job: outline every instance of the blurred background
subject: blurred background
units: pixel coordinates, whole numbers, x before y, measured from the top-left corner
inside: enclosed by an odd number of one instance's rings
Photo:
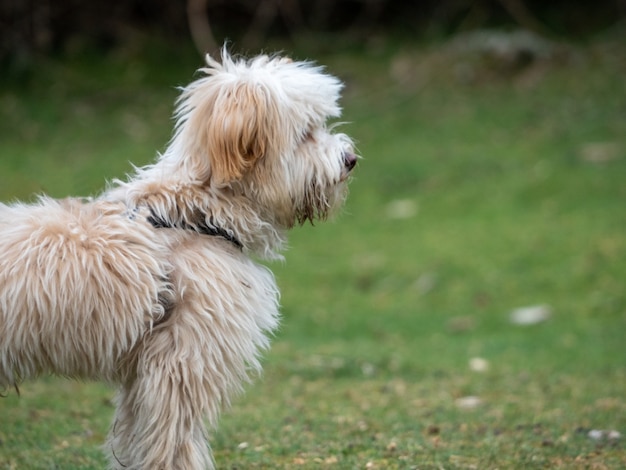
[[[153,160],[170,139],[177,88],[193,80],[206,52],[214,53],[225,41],[233,53],[283,52],[295,58],[315,60],[344,81],[342,130],[355,138],[361,156],[346,207],[334,221],[294,229],[284,264],[271,264],[282,292],[283,325],[265,358],[265,374],[229,411],[212,439],[219,468],[431,468],[626,468],[626,220],[626,1],[504,0],[260,0],[119,1],[39,0],[0,0],[0,201],[30,200],[43,191],[55,197],[97,194],[110,182]],[[43,378],[0,400],[0,468],[103,468],[104,461],[99,448],[110,424],[113,390],[105,386]]]
[[[180,41],[192,37],[198,48],[203,51],[216,49],[228,38],[243,49],[257,50],[264,48],[268,38],[280,39],[285,48],[292,48],[310,34],[326,48],[358,44],[375,47],[380,38],[391,34],[409,39],[442,39],[463,31],[493,27],[517,27],[554,37],[583,39],[622,22],[626,7],[624,0],[601,0],[596,2],[559,0],[548,2],[533,0],[435,0],[413,1],[389,0],[323,0],[312,2],[300,0],[195,0],[179,1],[169,0],[110,2],[99,0],[86,3],[78,0],[3,0],[0,6],[1,45],[0,58],[5,62],[29,62],[38,54],[70,53],[87,46],[108,50],[118,47],[131,47],[145,35],[155,34],[166,40]]]

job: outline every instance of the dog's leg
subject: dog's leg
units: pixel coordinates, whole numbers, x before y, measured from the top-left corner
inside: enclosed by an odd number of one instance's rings
[[[109,454],[110,468],[117,470],[127,469],[131,459],[132,438],[134,431],[135,415],[133,411],[133,399],[129,387],[121,387],[115,400],[116,406],[116,410],[114,420],[110,430],[106,446],[106,450]]]
[[[172,329],[162,329],[146,338],[140,353],[137,376],[130,384],[123,386],[118,395],[116,415],[109,435],[108,448],[111,468],[118,470],[204,470],[214,469],[204,422],[205,415],[211,418],[212,412],[217,412],[220,400],[211,401],[206,386],[203,367],[197,356],[197,343],[179,343],[172,339]],[[181,336],[185,333],[178,331]]]
[[[186,395],[185,388],[178,373],[168,377],[155,369],[155,376],[164,380],[146,377],[135,382],[131,389],[123,388],[118,397],[118,406],[114,422],[111,428],[107,447],[111,468],[117,470],[205,470],[214,468],[204,426],[202,414],[195,410],[190,396]]]
[[[217,424],[220,411],[249,378],[250,373],[260,369],[257,353],[268,344],[266,332],[274,329],[277,323],[277,299],[273,275],[245,259],[237,260],[203,248],[204,239],[197,237],[187,251],[179,250],[175,261],[177,265],[171,276],[175,292],[180,294],[172,302],[168,319],[147,332],[122,367],[126,383],[118,399],[117,423],[112,428],[111,464],[115,469],[152,470],[203,470],[213,468],[205,423],[213,427]]]

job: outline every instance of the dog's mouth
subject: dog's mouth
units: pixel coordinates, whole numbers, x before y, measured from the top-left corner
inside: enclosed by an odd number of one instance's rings
[[[346,180],[356,165],[358,158],[354,153],[347,151],[343,153],[343,165],[344,165],[340,181],[342,182]]]

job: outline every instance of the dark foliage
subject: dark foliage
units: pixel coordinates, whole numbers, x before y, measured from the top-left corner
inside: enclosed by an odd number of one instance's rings
[[[243,46],[258,47],[269,36],[293,36],[299,33],[330,33],[360,38],[391,32],[417,38],[446,36],[463,30],[499,26],[520,26],[546,35],[584,37],[610,26],[623,19],[626,12],[626,0],[599,0],[595,2],[558,0],[547,2],[536,0],[426,0],[416,1],[394,0],[231,0],[132,0],[119,1],[90,0],[0,0],[0,61],[29,61],[38,54],[56,52],[62,53],[84,45],[106,50],[127,42],[147,32],[174,39],[193,37],[198,47],[210,48],[228,38],[240,42]]]

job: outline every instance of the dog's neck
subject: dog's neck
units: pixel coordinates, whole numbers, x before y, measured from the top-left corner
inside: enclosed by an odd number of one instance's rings
[[[250,252],[263,259],[282,259],[281,253],[286,241],[285,231],[271,221],[264,220],[247,198],[234,192],[228,188],[214,188],[208,185],[192,182],[183,183],[173,175],[168,178],[162,170],[152,166],[138,169],[137,177],[127,182],[116,181],[117,185],[106,194],[107,199],[119,200],[131,208],[146,207],[158,225],[181,228],[191,228],[200,233],[206,228],[213,234],[226,238],[246,252]],[[153,173],[158,169],[161,177],[157,179]]]
[[[172,222],[167,219],[157,215],[151,208],[147,209],[151,212],[145,219],[155,228],[162,228],[184,230],[190,231],[204,235],[220,237],[228,241],[240,249],[243,249],[243,244],[230,232],[225,229],[215,225],[214,223],[208,224],[206,221],[208,217],[204,214],[197,214],[197,219],[192,221],[183,220],[177,223]]]

